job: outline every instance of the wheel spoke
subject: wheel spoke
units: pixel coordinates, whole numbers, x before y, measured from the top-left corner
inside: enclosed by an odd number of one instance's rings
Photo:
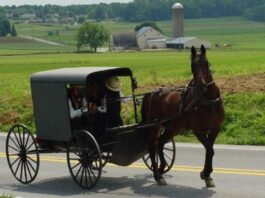
[[[17,175],[17,173],[20,167],[22,160],[20,158],[20,160],[17,167],[16,168],[15,173],[14,171],[14,175]]]
[[[165,159],[166,166],[169,168],[170,167],[167,161]]]
[[[164,154],[164,155],[172,161],[172,157],[170,155],[169,157],[169,153],[168,155],[165,151]]]
[[[87,188],[88,184],[87,177],[88,175],[87,170],[88,169],[84,168],[85,174],[85,185]]]
[[[18,152],[19,154],[20,151],[13,147],[14,146],[9,145],[7,146]]]
[[[27,171],[29,172],[30,179],[31,181],[33,177],[29,168],[28,162],[26,162]]]
[[[96,176],[92,170],[93,169],[89,169],[89,170],[92,174],[94,177],[95,179],[96,177]]]
[[[34,142],[33,142],[30,144],[31,145],[26,148],[26,151],[27,153],[32,146],[33,144],[34,146]]]
[[[72,169],[72,170],[81,164],[79,161],[77,164],[70,168]]]
[[[23,172],[23,165],[24,165],[22,160],[21,166],[20,175],[20,179],[22,182]]]
[[[13,161],[10,165],[12,167],[20,158],[19,156],[17,159]]]
[[[27,157],[28,159],[37,164],[37,161],[36,161],[30,157],[28,155]]]
[[[26,181],[27,183],[28,180],[27,175],[26,164],[27,163],[23,162],[24,166],[24,173]]]
[[[22,139],[22,143],[25,147],[25,129],[23,127],[23,134]]]
[[[174,152],[174,149],[164,148],[164,150],[171,151],[169,152]]]
[[[18,127],[18,132],[20,143],[21,146],[24,146],[22,140],[20,131],[20,127]]]
[[[78,176],[82,168],[82,163],[78,170],[75,176],[76,178]]]
[[[27,162],[30,166],[33,171],[35,172],[36,171],[32,164],[28,161]]]
[[[96,178],[94,174],[95,173],[92,173],[87,167],[88,176],[89,174],[89,178],[91,185],[93,183],[90,172],[94,175],[95,179]]]
[[[19,137],[18,139],[17,135],[15,131],[13,131],[15,137],[18,143],[20,149],[21,145],[22,147],[20,140],[19,142]]]
[[[146,162],[150,159],[150,155],[149,154],[147,158],[144,158],[145,163]]]
[[[32,137],[30,136],[32,135],[28,134],[25,145],[25,148],[29,147],[26,145],[28,145],[29,137]]]
[[[81,179],[80,183],[82,186],[83,181],[84,169],[84,167],[82,167],[81,175]]]
[[[15,142],[11,136],[9,136],[9,138],[17,148],[18,149],[20,149],[20,146]]]

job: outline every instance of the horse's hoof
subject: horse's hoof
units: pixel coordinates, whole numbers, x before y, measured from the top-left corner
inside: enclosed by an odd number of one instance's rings
[[[200,174],[200,178],[203,180],[207,179],[206,178],[204,175],[203,171],[201,171]]]
[[[167,183],[165,179],[163,178],[162,178],[158,180],[158,184],[161,186],[167,185]]]
[[[214,188],[215,186],[215,184],[213,180],[214,179],[208,178],[206,180],[205,178],[205,183],[207,188]]]

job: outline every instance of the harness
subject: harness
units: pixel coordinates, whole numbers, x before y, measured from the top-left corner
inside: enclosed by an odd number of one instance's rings
[[[207,106],[211,106],[222,101],[221,97],[220,96],[214,99],[210,99],[206,98],[203,94],[206,92],[209,87],[215,84],[215,81],[211,81],[211,82],[206,84],[205,86],[205,90],[203,91],[200,90],[195,84],[194,80],[192,79],[186,86],[183,90],[181,94],[179,109],[178,111],[179,115],[192,111],[197,108],[198,108],[199,105]],[[192,93],[192,99],[189,105],[185,108],[184,107],[184,103],[185,99],[189,92],[190,90]]]

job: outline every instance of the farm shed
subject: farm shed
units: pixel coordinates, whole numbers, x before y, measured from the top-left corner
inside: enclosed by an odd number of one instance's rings
[[[165,39],[165,36],[153,28],[151,27],[144,27],[140,29],[136,34],[137,46],[138,44],[139,49],[147,49],[148,47],[148,41],[152,40],[161,39]]]
[[[162,39],[152,39],[147,41],[148,48],[151,49],[156,49],[164,48],[168,47],[166,45],[166,41],[168,41],[164,38],[160,38]]]
[[[110,49],[113,50],[123,50],[128,49],[137,48],[136,33],[134,32],[122,32],[120,33],[115,33],[111,35],[110,44]]]
[[[179,37],[177,38],[166,42],[168,48],[183,49],[187,48],[191,48],[193,45],[196,48],[200,48],[201,45],[203,45],[207,48],[211,48],[211,43],[207,41],[194,37]]]

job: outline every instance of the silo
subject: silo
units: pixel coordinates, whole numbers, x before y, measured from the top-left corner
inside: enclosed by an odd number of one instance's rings
[[[184,37],[184,9],[183,5],[179,3],[175,3],[172,7],[172,26],[173,34],[173,38],[182,37]]]

